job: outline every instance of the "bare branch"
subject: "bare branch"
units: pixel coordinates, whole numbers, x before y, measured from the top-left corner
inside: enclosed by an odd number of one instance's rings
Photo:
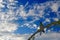
[[[33,38],[36,34],[40,32],[40,33],[43,32],[44,34],[44,28],[48,28],[53,25],[59,24],[60,26],[60,19],[59,21],[53,22],[52,23],[47,25],[48,26],[43,27],[45,26],[41,23],[40,25],[40,29],[38,29],[35,33],[31,35],[31,38],[30,36],[28,40],[32,40],[30,39]]]

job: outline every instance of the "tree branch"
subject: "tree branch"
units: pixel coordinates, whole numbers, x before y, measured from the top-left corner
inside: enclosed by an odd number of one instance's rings
[[[48,26],[43,27],[42,23],[41,22],[40,29],[35,32],[35,33],[31,35],[32,36],[28,38],[28,40],[32,40],[30,39],[35,36],[37,33],[45,31],[44,30],[44,28],[48,28],[53,25],[59,24],[60,26],[60,19],[59,21],[53,22],[52,23],[47,25]]]

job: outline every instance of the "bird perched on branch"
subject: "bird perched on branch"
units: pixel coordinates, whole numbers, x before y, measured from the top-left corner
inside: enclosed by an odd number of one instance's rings
[[[45,33],[44,28],[44,24],[43,26],[42,22],[40,22],[40,26],[38,30],[39,33],[40,31],[40,36],[42,32]]]
[[[32,40],[30,39],[33,38],[36,34],[40,32],[40,35],[43,33],[41,32],[45,33],[44,28],[49,28],[51,26],[59,24],[60,26],[60,19],[59,21],[53,22],[45,26],[41,23],[43,22],[40,22],[40,26],[38,30],[29,37],[28,40]]]

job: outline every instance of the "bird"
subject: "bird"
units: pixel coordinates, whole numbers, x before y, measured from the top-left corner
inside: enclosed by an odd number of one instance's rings
[[[44,29],[44,24],[43,26],[42,22],[40,22],[40,26],[38,30],[32,35],[31,36],[28,40],[29,40],[34,37],[34,35],[38,33],[39,31],[41,36],[42,31],[44,33],[45,32]]]
[[[45,33],[44,28],[44,24],[43,26],[42,22],[40,22],[40,26],[38,30],[39,33],[40,31],[40,36],[42,32]]]
[[[40,32],[40,35],[43,33],[41,32],[45,33],[44,28],[48,28],[47,29],[51,27],[49,26],[58,25],[59,24],[60,26],[60,20],[58,21],[52,22],[49,24],[45,26],[41,23],[43,22],[40,22],[40,26],[38,30],[29,37],[28,40],[32,40],[30,39],[33,38],[36,34]]]

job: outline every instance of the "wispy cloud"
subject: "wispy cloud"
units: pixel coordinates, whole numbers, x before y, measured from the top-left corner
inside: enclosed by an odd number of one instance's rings
[[[56,14],[59,14],[57,12],[59,12],[58,10],[59,6],[59,2],[58,1],[54,2],[56,1],[52,1],[43,3],[39,4],[36,4],[35,6],[35,4],[31,6],[33,8],[29,8],[28,12],[27,13],[25,9],[27,9],[23,6],[25,5],[20,5],[20,6],[16,13],[17,13],[17,15],[21,17],[26,20],[27,20],[30,15],[32,18],[34,17],[34,19],[31,20],[33,21],[28,22],[29,21],[25,21],[27,22],[22,25],[20,26],[24,26],[24,25],[32,23],[36,21],[36,20],[40,20],[40,18],[46,19],[42,22],[44,23],[49,22],[50,24],[51,20],[49,19],[55,20],[53,21],[58,21],[59,19],[59,17],[54,17],[55,18],[46,17],[48,18],[44,17],[46,14],[49,16],[51,16],[50,13],[51,12],[56,12],[55,14],[58,16],[60,16]],[[44,9],[45,11],[48,6],[51,10],[51,11],[47,13],[46,13],[45,13]],[[25,3],[28,4],[28,3],[29,2]],[[55,13],[51,13],[53,14]],[[48,4],[48,5],[47,6],[47,4]],[[30,5],[29,4],[29,6],[30,6]],[[48,9],[47,10],[48,12]]]
[[[24,5],[20,5],[20,7],[16,10],[18,11],[15,11],[13,10],[17,8],[16,5],[14,2],[14,0],[9,0],[9,3],[6,4],[6,1],[5,3],[7,6],[6,5],[7,9],[6,7],[7,11],[4,12],[0,11],[0,40],[27,40],[30,35],[31,34],[22,35],[13,33],[14,31],[18,29],[18,27],[20,24],[19,25],[13,22],[15,20],[19,20],[19,17],[20,17],[24,19],[26,21],[25,24],[24,24],[24,23],[20,26],[24,27],[24,25],[26,25],[27,27],[32,28],[37,28],[37,25],[32,22],[35,22],[36,20],[40,20],[40,18],[44,18],[45,20],[44,14],[45,16],[44,12],[45,13],[44,11],[47,6],[49,6],[50,6],[52,10],[56,12],[56,11],[59,12],[57,10],[59,6],[58,7],[59,3],[57,1],[56,4],[54,2],[50,3],[48,2],[43,4],[44,3],[40,4],[38,4],[35,6],[36,5],[30,6],[34,8],[29,8],[28,12],[26,12]],[[52,40],[56,39],[56,36],[58,40],[59,40],[60,36],[59,38],[60,34],[58,33],[48,33],[43,35],[42,34],[41,38],[46,39],[51,39]],[[1,0],[0,3],[0,7],[1,9],[5,7],[5,5],[1,4],[4,2]],[[32,21],[28,22],[30,21],[27,21],[27,20],[29,16],[32,16],[33,17]],[[43,22],[50,22],[50,19],[49,18],[45,18],[47,19]],[[54,18],[55,21],[58,21],[59,18]],[[28,5],[28,2],[25,4]],[[38,40],[40,39],[38,36]],[[50,5],[53,4],[52,6]],[[48,3],[48,5],[46,4]],[[20,16],[18,17],[16,16]],[[18,1],[15,1],[16,2]],[[44,5],[45,4],[47,5]],[[58,5],[57,6],[57,4],[58,4]],[[13,5],[13,6],[12,7],[12,5]],[[55,8],[55,6],[56,6],[56,7]],[[37,14],[37,12],[38,12],[38,13]],[[46,37],[47,37],[48,38],[46,38]]]

